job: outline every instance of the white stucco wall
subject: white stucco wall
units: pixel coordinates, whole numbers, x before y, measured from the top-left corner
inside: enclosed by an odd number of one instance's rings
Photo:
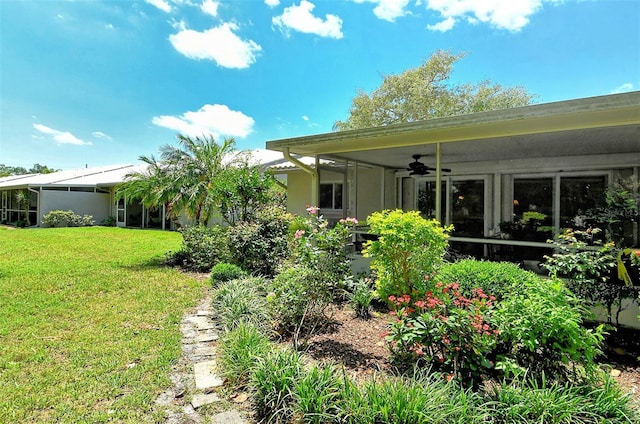
[[[43,216],[49,212],[55,210],[70,210],[79,215],[92,215],[95,222],[99,223],[104,219],[111,215],[110,195],[106,193],[80,192],[70,191],[58,191],[42,190],[40,194],[40,213],[39,222],[42,223]]]
[[[306,215],[306,208],[311,205],[311,176],[303,171],[295,171],[288,174],[287,183],[287,212],[299,215]]]

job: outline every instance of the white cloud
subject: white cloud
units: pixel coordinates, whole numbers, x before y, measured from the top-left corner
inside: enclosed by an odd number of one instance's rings
[[[171,12],[172,8],[168,1],[164,0],[145,0],[146,2],[167,13]]]
[[[367,2],[376,4],[376,7],[374,9],[374,14],[379,18],[390,22],[394,22],[396,18],[406,15],[408,13],[405,9],[409,2],[409,0],[353,0],[357,3],[362,3]]]
[[[302,118],[304,121],[309,121],[310,118],[306,115],[303,115]]]
[[[105,28],[109,30],[114,30],[114,28],[113,24],[107,24],[106,23]]]
[[[432,31],[439,31],[444,32],[448,31],[452,29],[456,22],[455,18],[449,17],[444,20],[436,24],[432,25],[427,25],[427,28]]]
[[[100,131],[94,131],[93,133],[92,131],[92,136],[95,138],[101,139],[112,140],[112,137]]]
[[[180,116],[170,116],[166,115],[154,117],[152,121],[153,124],[178,131],[179,133],[193,137],[206,135],[210,134],[216,138],[223,136],[230,136],[244,138],[253,131],[254,119],[238,111],[234,111],[230,109],[225,105],[215,104],[206,104],[195,112],[190,111],[186,112]]]
[[[205,59],[214,60],[220,66],[228,68],[247,68],[256,61],[256,55],[263,49],[258,44],[251,40],[246,41],[242,39],[232,31],[239,29],[237,25],[233,23],[225,23],[217,27],[201,32],[192,30],[184,29],[175,34],[170,35],[169,39],[176,50],[188,57],[194,59]]]
[[[313,15],[314,4],[306,0],[302,0],[298,6],[295,5],[285,8],[283,14],[272,18],[272,22],[282,30],[286,32],[290,29],[305,33],[315,34],[323,37],[327,37],[339,39],[344,36],[341,30],[342,20],[339,16],[329,14],[325,15],[325,20]]]
[[[543,3],[559,3],[563,0],[443,0],[426,0],[426,7],[441,14],[444,20],[436,24],[427,26],[430,30],[446,31],[452,28],[456,21],[464,19],[471,23],[487,23],[498,28],[517,32],[529,23],[529,18],[543,7]]]
[[[614,89],[611,93],[612,94],[624,93],[625,92],[633,91],[634,87],[635,86],[631,83],[625,83]]]
[[[200,7],[203,12],[214,17],[216,17],[218,12],[219,2],[214,0],[204,0]]]
[[[33,124],[34,129],[44,134],[51,135],[57,144],[62,144],[85,145],[90,145],[92,142],[87,142],[80,139],[75,136],[69,132],[67,132],[56,130],[41,124]]]
[[[270,7],[275,7],[279,5],[280,3],[280,1],[278,0],[265,0],[264,3]]]

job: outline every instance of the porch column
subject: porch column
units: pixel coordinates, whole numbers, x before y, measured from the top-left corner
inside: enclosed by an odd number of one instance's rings
[[[442,199],[441,186],[442,173],[441,168],[441,147],[440,143],[436,143],[436,176],[435,199],[435,216],[438,221],[442,223],[441,210]]]

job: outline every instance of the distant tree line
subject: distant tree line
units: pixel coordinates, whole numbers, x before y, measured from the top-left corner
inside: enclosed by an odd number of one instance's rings
[[[21,167],[17,167],[7,166],[3,164],[0,164],[0,177],[4,177],[14,175],[37,174],[44,174],[51,173],[59,171],[59,169],[54,169],[47,166],[36,163],[32,168],[28,169]]]

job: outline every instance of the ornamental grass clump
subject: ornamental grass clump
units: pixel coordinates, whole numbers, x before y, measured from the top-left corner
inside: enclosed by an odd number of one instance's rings
[[[231,385],[238,386],[245,386],[250,380],[258,360],[268,355],[273,349],[269,339],[258,329],[254,325],[244,322],[240,322],[236,327],[229,331],[225,332],[221,339],[218,360],[223,370],[223,376],[228,380]]]
[[[295,404],[295,388],[303,373],[302,355],[296,351],[288,349],[274,350],[264,357],[258,359],[251,377],[251,385],[253,396],[253,401],[256,411],[257,419],[268,423],[288,423],[293,415]]]
[[[212,292],[212,308],[217,312],[217,321],[220,326],[227,330],[231,330],[242,322],[251,324],[266,334],[270,328],[270,315],[265,295],[266,291],[267,282],[263,279],[259,277],[246,277],[248,278],[235,279],[222,284]]]

